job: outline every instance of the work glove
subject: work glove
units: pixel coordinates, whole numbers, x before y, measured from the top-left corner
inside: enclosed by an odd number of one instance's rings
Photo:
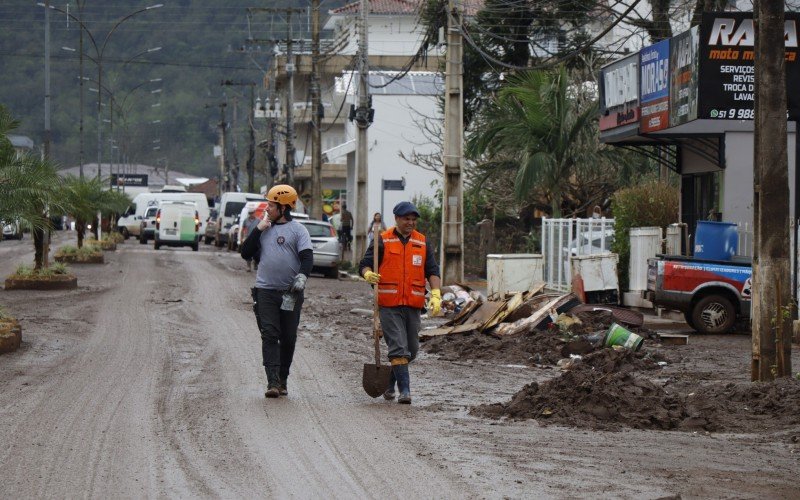
[[[303,291],[307,280],[307,276],[301,273],[296,275],[292,284],[290,287],[289,292],[294,293],[298,293]]]
[[[259,222],[257,226],[257,229],[263,232],[263,231],[267,229],[271,226],[271,222],[268,215],[266,211],[264,211],[264,214],[262,218]]]
[[[438,316],[441,311],[441,306],[442,298],[440,289],[432,289],[430,293],[430,298],[427,305],[427,308],[431,316]]]
[[[380,274],[376,273],[372,271],[366,271],[363,276],[365,280],[369,283],[373,285],[377,285],[379,282],[381,277]]]

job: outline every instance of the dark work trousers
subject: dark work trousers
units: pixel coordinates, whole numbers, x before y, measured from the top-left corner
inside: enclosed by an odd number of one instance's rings
[[[405,306],[379,307],[379,313],[381,326],[388,349],[388,359],[403,357],[411,361],[416,358],[419,347],[418,333],[420,329],[421,321],[420,317],[421,309]]]
[[[294,353],[301,310],[304,298],[302,292],[298,295],[293,312],[280,310],[283,292],[275,290],[257,289],[257,304],[260,333],[261,333],[263,363],[266,369],[279,367],[279,376],[283,381],[288,378]]]

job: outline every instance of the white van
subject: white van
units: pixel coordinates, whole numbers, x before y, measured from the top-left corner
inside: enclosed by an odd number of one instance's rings
[[[182,201],[195,203],[201,221],[200,232],[203,233],[205,228],[205,221],[208,219],[210,212],[205,194],[199,193],[171,192],[161,192],[159,193],[141,193],[135,196],[132,203],[122,217],[118,219],[117,224],[118,230],[125,236],[139,236],[141,239],[141,225],[144,220],[148,207],[159,207],[162,201]],[[149,233],[145,236],[145,241],[151,237]]]
[[[235,231],[238,236],[237,241],[237,246],[238,248],[247,237],[247,229],[244,223],[247,219],[251,209],[255,210],[255,217],[258,219],[262,218],[268,204],[266,200],[262,200],[260,201],[248,201],[239,214],[239,224]],[[309,219],[307,214],[291,211],[292,218],[299,219]]]
[[[217,225],[215,237],[215,246],[220,247],[225,246],[228,241],[228,235],[235,218],[241,213],[248,201],[261,202],[265,201],[264,195],[256,193],[236,192],[227,192],[222,194],[218,208],[218,212]]]
[[[161,246],[190,246],[193,251],[198,251],[199,247],[200,228],[201,220],[195,204],[190,202],[163,201],[156,215],[156,229],[154,237],[154,247],[157,251]]]

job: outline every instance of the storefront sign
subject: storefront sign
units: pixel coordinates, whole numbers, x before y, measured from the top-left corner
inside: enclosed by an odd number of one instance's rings
[[[644,49],[640,53],[640,105],[641,109],[640,132],[653,132],[669,127],[669,87],[670,53],[670,40],[664,40]]]
[[[148,175],[144,174],[111,174],[111,186],[123,186],[148,187]]]
[[[698,118],[699,47],[699,30],[696,26],[691,29],[672,38],[670,50],[670,101],[669,122],[671,127],[683,124]]]
[[[600,88],[601,100],[600,121],[599,125],[600,131],[639,122],[639,55],[635,54],[601,68]]]
[[[701,28],[700,51],[700,118],[748,120],[754,119],[755,72],[754,64],[755,56],[754,45],[756,29],[751,13],[725,13],[704,13]],[[786,12],[784,26],[786,50],[786,77],[789,120],[797,120],[800,116],[800,98],[795,91],[800,83],[800,61],[798,61],[798,25],[800,14]]]

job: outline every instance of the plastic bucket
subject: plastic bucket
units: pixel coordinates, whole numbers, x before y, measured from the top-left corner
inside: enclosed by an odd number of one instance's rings
[[[605,336],[603,344],[607,347],[620,346],[636,351],[640,349],[644,339],[639,335],[628,330],[616,323],[613,322]]]
[[[735,223],[727,222],[705,221],[697,221],[694,250],[694,256],[698,258],[712,260],[720,260],[724,261],[731,260],[736,253],[738,248],[738,229]]]

